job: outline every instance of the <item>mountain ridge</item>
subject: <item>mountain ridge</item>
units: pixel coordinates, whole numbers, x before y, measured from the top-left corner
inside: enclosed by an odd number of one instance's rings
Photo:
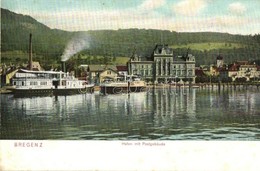
[[[59,60],[69,42],[77,36],[81,34],[87,34],[91,39],[89,47],[75,54],[98,56],[103,56],[118,57],[116,56],[130,57],[133,53],[133,51],[142,56],[149,56],[154,46],[159,43],[163,43],[175,47],[175,51],[177,55],[185,54],[189,48],[189,45],[193,43],[223,43],[231,47],[224,49],[214,49],[204,50],[206,49],[196,50],[190,49],[190,52],[197,55],[198,64],[210,63],[214,62],[212,57],[216,56],[220,53],[224,55],[229,61],[243,59],[249,59],[256,60],[260,55],[259,42],[252,35],[234,35],[229,33],[213,32],[179,32],[167,30],[147,29],[139,29],[135,28],[112,30],[94,30],[71,32],[58,29],[52,29],[36,20],[31,16],[15,13],[9,10],[1,8],[1,51],[19,51],[28,52],[29,33],[33,33],[33,52],[41,58],[45,57],[51,60]],[[243,44],[243,48],[235,48],[231,49],[232,43]],[[240,58],[239,53],[243,54]]]

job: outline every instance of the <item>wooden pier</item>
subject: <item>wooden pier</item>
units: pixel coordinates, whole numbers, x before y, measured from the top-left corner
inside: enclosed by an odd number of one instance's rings
[[[236,83],[232,82],[234,83],[207,83],[195,84],[198,85],[200,89],[217,89],[221,91],[222,90],[260,90],[260,83]]]
[[[205,83],[187,84],[169,84],[151,85],[146,86],[151,89],[158,89],[171,88],[175,88],[180,89],[184,87],[185,88],[192,88],[205,89],[220,90],[218,91],[225,90],[260,90],[260,83],[236,83],[232,82],[234,83]]]

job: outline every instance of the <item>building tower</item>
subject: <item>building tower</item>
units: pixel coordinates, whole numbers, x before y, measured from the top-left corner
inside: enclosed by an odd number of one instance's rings
[[[224,63],[223,57],[220,55],[218,55],[216,59],[216,64],[217,68],[219,68],[223,67]]]

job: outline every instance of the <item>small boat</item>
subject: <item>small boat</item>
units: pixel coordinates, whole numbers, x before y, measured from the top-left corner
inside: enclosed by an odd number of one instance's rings
[[[100,92],[105,95],[108,94],[116,94],[129,93],[138,92],[142,92],[146,90],[146,83],[136,76],[126,76],[122,77],[118,77],[116,81],[111,81],[105,82],[100,85]],[[121,79],[123,78],[124,80]]]
[[[14,87],[12,91],[13,91],[14,97],[27,97],[36,96],[69,95],[77,94],[90,93],[94,92],[94,85],[91,85],[87,84],[87,82],[83,80],[79,80],[73,76],[70,75],[61,71],[60,72],[54,71],[34,71],[21,69],[14,75],[16,76],[12,79],[12,83]]]

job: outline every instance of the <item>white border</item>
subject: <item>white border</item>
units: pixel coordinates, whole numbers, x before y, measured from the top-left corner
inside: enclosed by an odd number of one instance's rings
[[[37,171],[48,170],[121,170],[159,170],[204,171],[254,171],[259,170],[260,166],[259,157],[260,159],[260,144],[257,142],[248,141],[243,142],[239,141],[72,141],[22,140],[2,140],[0,143],[0,170],[6,170],[10,171],[23,170]],[[21,146],[16,146],[18,142]],[[38,147],[34,146],[38,143]]]

